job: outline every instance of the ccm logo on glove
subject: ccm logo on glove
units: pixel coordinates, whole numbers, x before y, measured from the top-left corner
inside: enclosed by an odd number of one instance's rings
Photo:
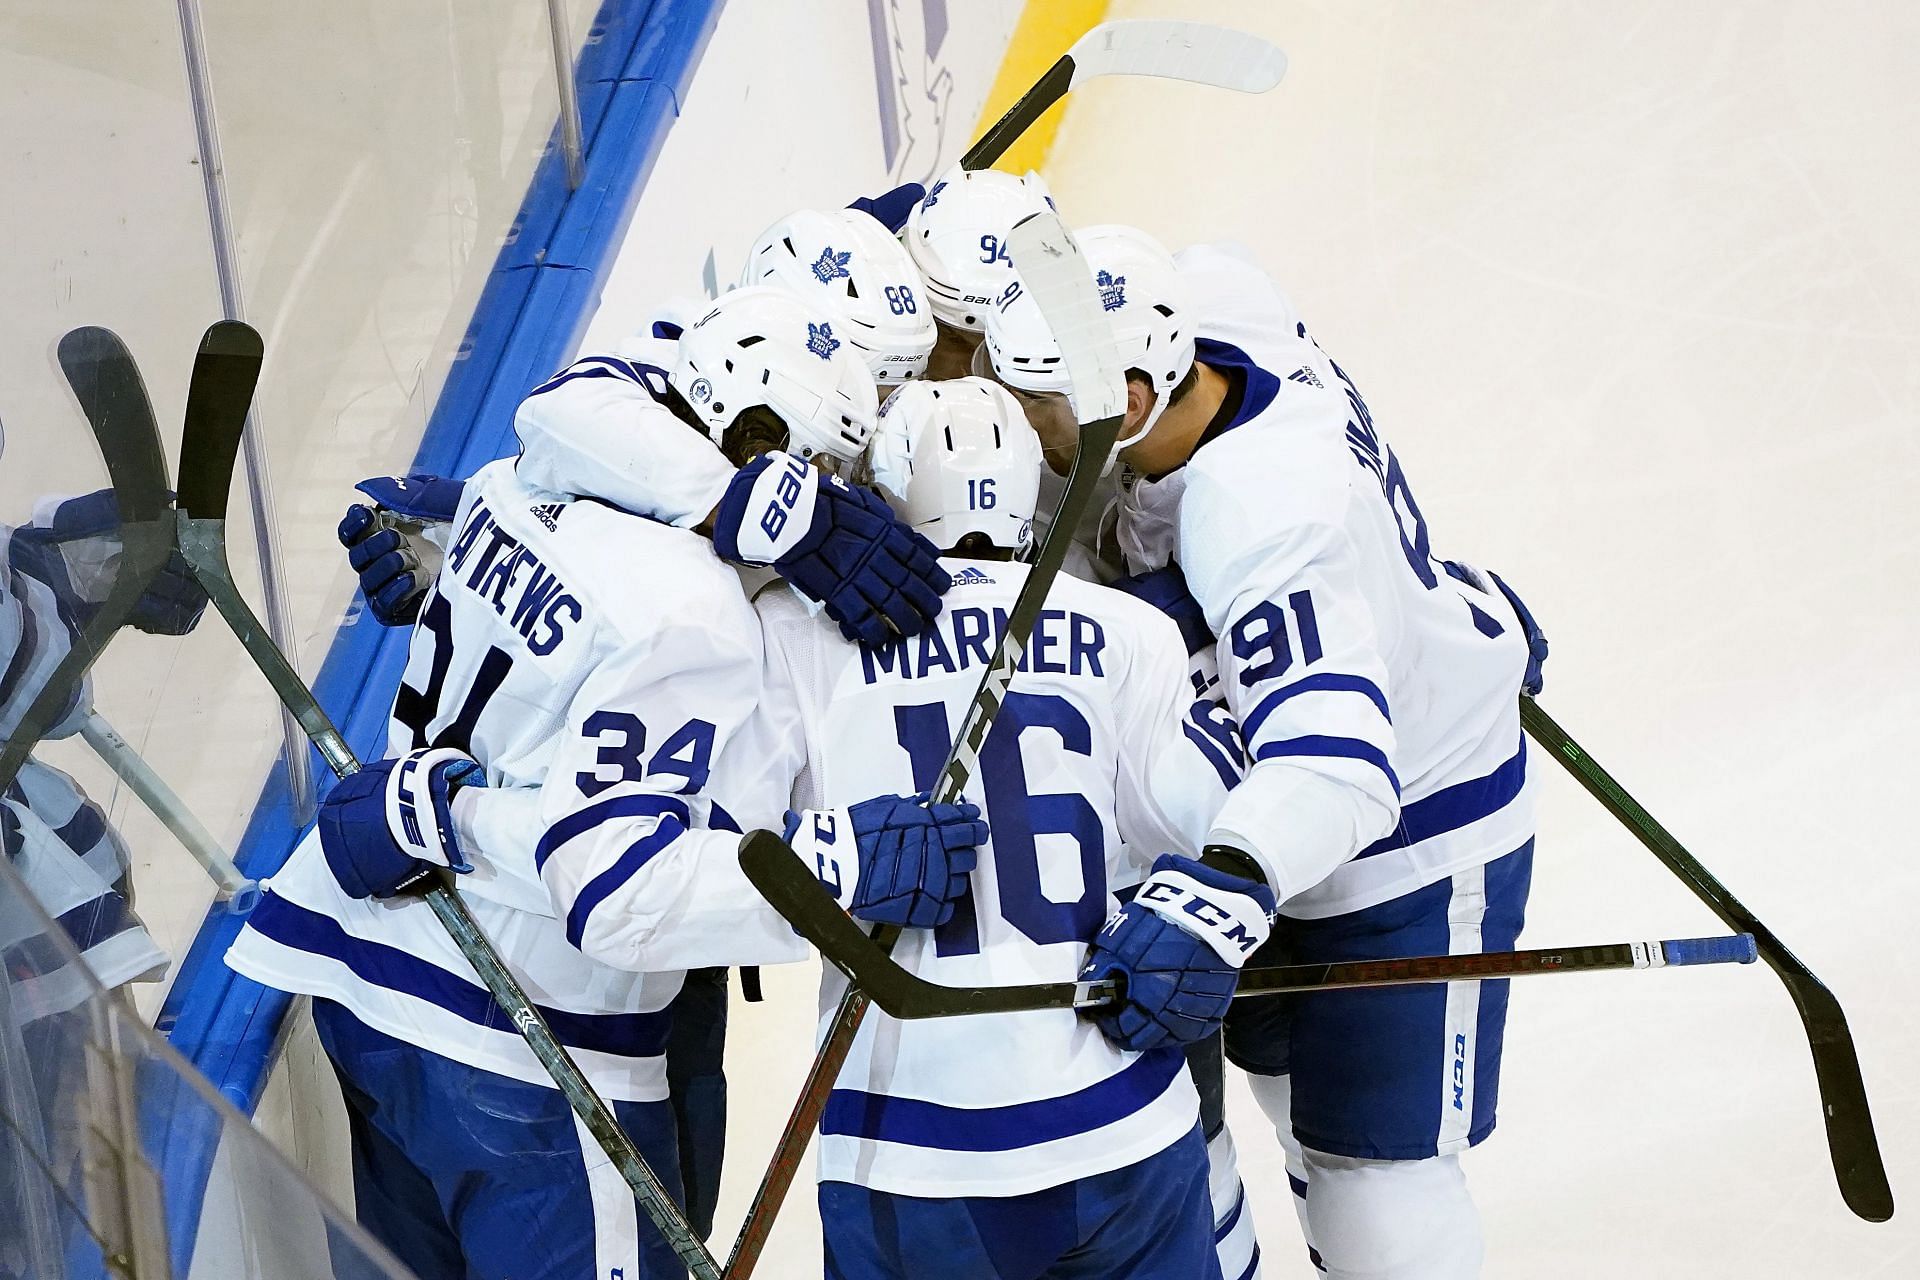
[[[1134,901],[1180,924],[1183,914],[1201,927],[1186,926],[1205,940],[1226,962],[1239,964],[1263,942],[1271,929],[1264,912],[1254,903],[1254,913],[1245,910],[1251,899],[1244,894],[1234,894],[1226,903],[1215,899],[1192,877],[1173,871],[1162,871],[1147,882]]]

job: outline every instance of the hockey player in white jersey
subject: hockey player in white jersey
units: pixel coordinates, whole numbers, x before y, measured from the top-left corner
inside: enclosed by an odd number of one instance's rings
[[[1180,1039],[1211,1028],[1185,1018],[1177,1000],[1157,1011],[1170,1039],[1144,1053],[1116,1046],[1067,1010],[907,1023],[871,1013],[826,1104],[820,1130],[819,1194],[829,1277],[1218,1277],[1205,1145]],[[1191,859],[1241,765],[1232,721],[1188,690],[1185,650],[1173,625],[1145,604],[1065,575],[1054,583],[1022,664],[982,750],[977,786],[992,829],[966,902],[940,927],[904,934],[894,956],[909,969],[936,982],[991,985],[1070,978],[1122,890],[1212,875]],[[975,379],[907,385],[888,402],[873,452],[873,476],[907,519],[947,551],[955,583],[941,618],[919,637],[871,647],[843,644],[786,591],[765,591],[756,602],[766,626],[770,696],[786,688],[797,723],[769,730],[805,758],[797,800],[830,816],[790,815],[787,835],[803,858],[831,865],[843,846],[849,805],[872,792],[930,787],[1025,576],[1040,462],[1039,443],[1004,388]],[[1135,970],[1142,986],[1170,986],[1191,967],[1231,986],[1235,971],[1200,941],[1164,949]],[[1245,928],[1266,936],[1266,890],[1252,885],[1236,896]],[[830,974],[821,1007],[832,1009],[841,984]]]
[[[1283,918],[1271,951],[1303,962],[1510,948],[1522,922],[1532,857],[1533,803],[1515,698],[1537,685],[1545,641],[1510,591],[1489,575],[1438,559],[1406,478],[1351,379],[1315,345],[1292,306],[1244,251],[1203,245],[1172,259],[1142,232],[1093,227],[1079,237],[1132,371],[1120,447],[1119,540],[1136,574],[1178,566],[1216,636],[1220,683],[1244,733],[1252,767],[1212,823],[1208,845],[1239,852],[1244,879],[1273,893]],[[1282,1133],[1315,1262],[1334,1277],[1443,1279],[1479,1273],[1481,1233],[1456,1157],[1493,1128],[1507,983],[1459,983],[1245,1002],[1227,1019],[1227,1048]],[[1032,302],[1011,289],[991,314],[979,362],[1017,391],[1044,441],[1071,446],[1071,415],[1050,337]],[[1128,975],[1130,947],[1164,925],[1142,911],[1101,940],[1113,953],[1098,969]],[[1124,1015],[1103,1022],[1118,1043],[1141,1048],[1157,1038]]]
[[[390,897],[425,864],[455,868],[475,917],[664,1183],[679,1191],[674,1119],[666,1101],[667,1010],[688,967],[800,959],[804,948],[738,872],[738,830],[777,820],[782,789],[740,748],[761,694],[759,627],[735,573],[702,537],[530,479],[562,474],[578,441],[547,438],[535,427],[522,436],[523,456],[490,464],[463,486],[444,563],[425,602],[392,718],[389,758],[343,780],[324,799],[317,833],[274,878],[227,959],[237,970],[280,989],[314,995],[316,1023],[349,1103],[360,1219],[419,1274],[530,1278],[682,1275],[680,1263],[656,1232],[638,1223],[632,1195],[425,907]],[[872,406],[872,379],[854,357],[818,361],[808,346],[819,316],[803,309],[789,323],[767,322],[751,356],[769,376],[756,399],[721,383],[735,417],[713,437],[773,433],[782,422],[829,430]],[[983,832],[974,813],[881,797],[852,834],[867,918],[892,920],[930,867],[941,896]],[[823,498],[804,462],[779,453],[752,494],[751,527],[773,556]],[[726,324],[689,340],[679,386],[704,375],[705,339],[734,333]],[[897,881],[910,890],[899,903],[875,891]],[[611,470],[620,458],[578,461]]]

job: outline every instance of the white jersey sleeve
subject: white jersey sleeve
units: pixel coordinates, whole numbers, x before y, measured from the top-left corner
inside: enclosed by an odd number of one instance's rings
[[[752,611],[736,590],[733,601],[675,600],[677,621],[656,627],[601,662],[582,684],[567,709],[563,734],[541,793],[542,832],[533,859],[557,906],[568,940],[599,962],[636,972],[803,959],[806,948],[746,879],[738,866],[739,821],[714,797],[710,783],[717,761],[752,740],[745,730],[760,700],[761,650]],[[717,610],[724,625],[708,625]]]
[[[1282,478],[1285,458],[1263,456],[1261,439],[1250,433],[1218,440],[1188,467],[1180,539],[1188,581],[1216,635],[1221,687],[1241,729],[1251,764],[1247,777],[1222,806],[1209,841],[1245,850],[1257,859],[1281,902],[1317,884],[1360,849],[1392,830],[1398,819],[1400,785],[1393,767],[1395,742],[1377,626],[1359,582],[1360,561],[1338,516],[1314,510],[1338,499]],[[1276,477],[1263,502],[1251,502],[1235,468],[1254,468]]]
[[[626,510],[684,528],[701,525],[717,505],[736,470],[702,431],[675,416],[665,403],[668,390],[665,364],[671,362],[671,344],[661,340],[653,353],[662,363],[607,354],[582,357],[530,393],[516,411],[515,428],[522,450],[515,472],[531,487],[562,494],[601,499]]]

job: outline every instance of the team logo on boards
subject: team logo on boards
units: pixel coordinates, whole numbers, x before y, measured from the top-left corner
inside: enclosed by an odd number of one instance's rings
[[[953,575],[952,586],[984,585],[994,583],[995,579],[977,568],[969,566],[963,569],[957,574]]]
[[[808,350],[823,360],[828,360],[841,344],[832,334],[830,321],[817,324],[808,321],[808,336],[806,344]]]
[[[829,284],[837,278],[850,278],[849,266],[851,251],[837,252],[830,245],[825,247],[818,260],[813,263],[811,269],[814,275],[824,284]]]
[[[1287,376],[1289,380],[1319,388],[1323,388],[1323,384],[1309,367],[1302,366]]]
[[[1124,289],[1127,279],[1123,276],[1116,276],[1103,268],[1096,274],[1095,281],[1098,287],[1103,310],[1110,311],[1116,310],[1125,305],[1126,299]]]

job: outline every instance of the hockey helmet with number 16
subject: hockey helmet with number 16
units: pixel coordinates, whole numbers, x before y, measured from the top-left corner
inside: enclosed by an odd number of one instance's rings
[[[729,450],[728,432],[744,412],[763,406],[786,426],[787,440],[771,442],[805,458],[824,453],[848,461],[860,456],[876,425],[877,393],[873,376],[845,334],[846,323],[784,289],[751,286],[724,293],[702,317],[681,334],[670,380],[716,443]]]
[[[954,548],[971,534],[980,534],[992,546],[1023,553],[1030,546],[1042,461],[1040,442],[1017,401],[1005,388],[985,378],[970,377],[948,381],[914,382],[894,393],[883,407],[870,454],[873,481],[906,523],[944,550]]]
[[[861,352],[879,384],[893,385],[922,375],[936,338],[934,317],[924,298],[921,279],[909,254],[883,225],[866,213],[844,209],[828,211],[800,210],[781,219],[763,232],[747,259],[741,285],[779,285],[798,294],[810,303],[830,310],[843,321],[847,341]]]
[[[975,332],[983,329],[988,308],[1013,278],[1011,259],[1005,243],[1008,231],[1024,218],[1053,206],[1045,182],[1035,172],[1020,176],[989,169],[970,171],[956,165],[943,175],[911,213],[902,237],[932,297],[934,317],[946,325]]]
[[[1137,427],[1115,443],[1114,454],[1144,438],[1168,404],[1171,394],[1193,368],[1196,349],[1193,319],[1179,271],[1170,254],[1147,233],[1131,227],[1113,225],[1084,228],[1075,232],[1115,338],[1120,367],[1144,374],[1157,398]],[[1057,343],[1040,309],[1023,288],[1008,289],[989,313],[983,351],[996,378],[1012,388],[1032,392],[1064,394],[1072,402],[1071,382]]]

